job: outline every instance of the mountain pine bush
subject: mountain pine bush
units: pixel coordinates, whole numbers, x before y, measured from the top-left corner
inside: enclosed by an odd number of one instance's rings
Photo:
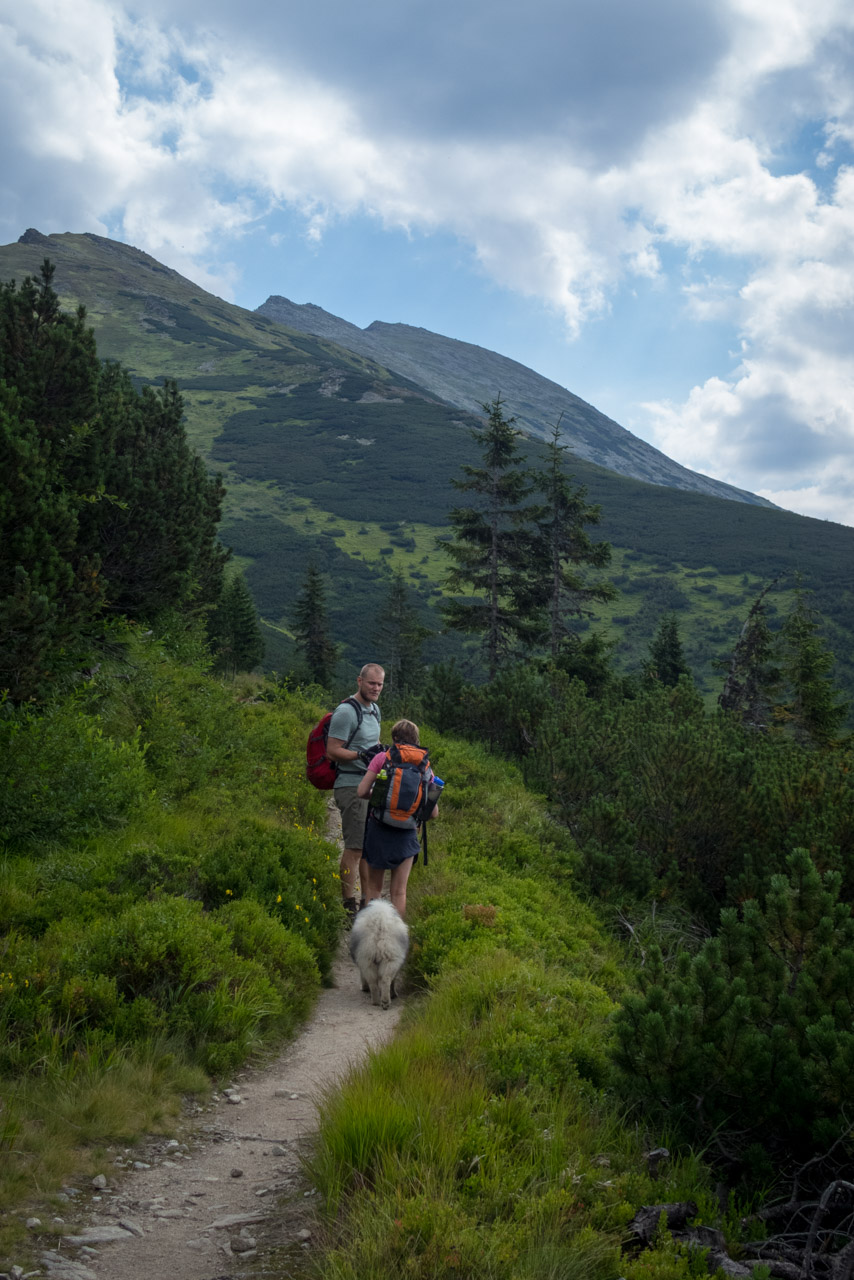
[[[821,875],[806,850],[797,849],[788,857],[787,875],[773,875],[767,896],[721,912],[720,931],[693,955],[682,953],[673,968],[664,968],[660,951],[653,950],[639,976],[640,994],[627,996],[615,1020],[621,1089],[627,1100],[640,1101],[659,1122],[674,1125],[686,1140],[705,1144],[732,1160],[743,1158],[751,1146],[764,1145],[773,1156],[806,1158],[829,1147],[850,1126],[845,1118],[854,1102],[854,926],[851,906],[840,898],[840,877],[832,871]]]

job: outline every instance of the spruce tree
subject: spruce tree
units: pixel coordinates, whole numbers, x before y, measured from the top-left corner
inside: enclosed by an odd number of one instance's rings
[[[780,672],[774,661],[774,639],[767,623],[765,598],[776,583],[777,579],[767,585],[753,603],[736,644],[718,702],[722,710],[734,713],[746,727],[765,730],[770,722],[773,698],[780,681]]]
[[[613,653],[616,642],[607,638],[600,632],[594,631],[583,639],[573,633],[567,637],[557,661],[558,669],[571,679],[576,678],[582,680],[591,698],[601,698],[615,679],[613,669]]]
[[[208,629],[216,668],[225,674],[234,676],[238,671],[251,671],[260,664],[264,656],[264,642],[256,608],[248,587],[242,575],[238,573],[232,576],[225,586],[220,599],[209,620]]]
[[[458,490],[473,495],[475,506],[454,508],[448,517],[453,539],[439,543],[455,563],[445,579],[446,590],[461,597],[448,599],[441,608],[446,624],[454,630],[480,635],[489,676],[493,678],[515,642],[530,637],[536,631],[533,602],[528,574],[531,557],[531,539],[528,525],[534,508],[526,504],[533,487],[528,471],[522,466],[515,420],[505,418],[500,397],[483,406],[488,418],[486,425],[471,432],[482,450],[483,467],[463,466],[464,479],[452,481]]]
[[[655,680],[667,687],[675,687],[678,683],[680,676],[691,674],[685,659],[679,634],[678,624],[675,614],[669,613],[662,618],[649,650],[649,656],[644,669],[648,679]]]
[[[296,602],[294,613],[294,631],[297,641],[297,647],[302,657],[311,680],[326,688],[330,686],[338,657],[338,648],[331,640],[323,580],[313,561],[308,564],[302,591]]]
[[[219,599],[226,553],[215,537],[224,490],[218,478],[210,478],[185,439],[182,404],[174,383],[137,392],[126,372],[115,365],[102,366],[82,307],[73,315],[63,314],[52,284],[54,269],[46,260],[39,278],[0,286],[0,599],[0,684],[15,699],[36,697],[55,676],[82,666],[103,628],[102,609],[152,622],[164,611],[201,607]]]
[[[385,605],[378,617],[378,634],[386,675],[386,696],[418,691],[423,681],[422,649],[424,640],[431,634],[430,629],[421,622],[417,612],[410,602],[410,595],[402,570],[397,570],[393,575]]]
[[[586,487],[573,485],[564,468],[564,456],[569,450],[560,443],[560,424],[558,420],[548,444],[547,465],[538,478],[538,486],[546,501],[535,514],[536,534],[531,550],[529,570],[536,594],[542,599],[547,617],[547,644],[552,659],[556,661],[563,648],[577,648],[577,636],[573,642],[572,620],[591,614],[588,606],[591,601],[608,602],[618,594],[612,583],[603,579],[589,580],[584,571],[586,566],[599,569],[610,564],[611,548],[608,542],[594,543],[584,526],[598,524],[601,518],[601,507],[587,503]]]
[[[832,744],[839,736],[851,705],[839,696],[831,677],[835,658],[820,635],[818,613],[807,604],[804,592],[799,586],[796,591],[794,606],[783,623],[780,636],[780,663],[788,689],[788,696],[775,707],[774,715],[778,723],[790,728],[796,740],[807,745],[824,746]]]

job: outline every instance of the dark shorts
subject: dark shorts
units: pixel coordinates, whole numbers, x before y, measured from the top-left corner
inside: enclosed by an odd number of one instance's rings
[[[376,820],[369,814],[365,830],[364,856],[370,866],[385,869],[393,869],[409,859],[417,856],[420,850],[417,830],[396,830]]]

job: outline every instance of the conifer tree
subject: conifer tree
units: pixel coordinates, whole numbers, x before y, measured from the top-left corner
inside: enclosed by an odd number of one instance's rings
[[[224,489],[218,479],[211,479],[185,439],[181,401],[174,384],[137,393],[127,373],[114,364],[102,368],[82,307],[72,317],[63,313],[52,285],[54,269],[46,260],[39,278],[0,286],[0,599],[0,685],[15,699],[36,697],[51,678],[82,665],[103,627],[102,608],[151,622],[163,611],[211,604],[220,597],[226,552],[215,539]]]
[[[33,422],[20,419],[21,405],[14,391],[0,383],[0,685],[15,702],[38,696],[44,681],[58,674],[85,649],[85,635],[98,603],[97,576],[79,563],[76,554],[77,514],[72,498],[58,484],[56,464]]]
[[[573,633],[568,636],[557,660],[557,667],[570,678],[580,679],[586,687],[589,695],[599,699],[614,680],[613,663],[613,652],[616,642],[605,637],[601,632],[593,631],[583,639]]]
[[[398,569],[393,575],[386,603],[378,618],[378,634],[386,675],[386,696],[402,694],[406,691],[419,691],[423,678],[422,648],[424,640],[431,634],[430,629],[421,622],[417,612],[410,602],[410,595],[402,570]]]
[[[87,431],[96,411],[100,369],[93,331],[85,325],[86,310],[80,306],[73,316],[61,311],[58,297],[52,284],[56,268],[45,258],[38,278],[26,277],[18,289],[13,281],[0,287],[0,380],[17,390],[22,406],[22,417],[35,423],[47,444],[61,455],[67,454]]]
[[[645,665],[645,673],[648,678],[657,681],[667,687],[675,687],[678,683],[680,676],[692,674],[685,660],[675,613],[668,613],[661,619],[656,635],[650,645],[649,657]]]
[[[51,284],[53,269],[46,262],[39,281],[27,278],[19,290],[14,283],[0,286],[0,686],[15,701],[38,697],[48,681],[80,665],[89,649],[102,594],[97,563],[78,543],[80,506],[98,481],[78,476],[77,458],[95,408],[99,368],[91,331],[84,329],[82,309],[73,318],[62,314]]]
[[[454,630],[481,635],[489,675],[492,679],[516,640],[530,638],[536,628],[532,615],[535,611],[528,574],[531,556],[531,540],[527,526],[534,509],[525,504],[533,489],[529,473],[522,465],[515,420],[505,418],[500,396],[482,406],[488,417],[486,425],[471,432],[482,450],[483,466],[463,465],[464,479],[453,481],[456,488],[473,496],[475,506],[454,508],[448,517],[453,539],[439,543],[455,563],[446,578],[446,589],[462,598],[447,599],[442,610],[447,625]]]
[[[840,698],[831,677],[835,658],[819,633],[818,615],[807,603],[804,592],[799,586],[796,591],[794,606],[781,627],[780,662],[788,688],[788,697],[776,706],[774,714],[778,723],[791,727],[797,741],[814,746],[828,746],[838,737],[849,710],[849,702]]]
[[[806,849],[797,848],[787,857],[787,875],[773,875],[764,903],[752,899],[721,912],[718,935],[707,940],[696,955],[681,951],[674,965],[664,965],[659,948],[651,947],[639,976],[642,995],[628,994],[616,1018],[617,1054],[625,1096],[668,1118],[689,1142],[715,1142],[721,1154],[736,1159],[752,1141],[771,1148],[782,1168],[790,1161],[800,1165],[819,1151],[826,1153],[837,1136],[850,1131],[849,1113],[854,1099],[854,1035],[851,1030],[850,995],[854,956],[854,923],[850,905],[840,898],[840,875],[819,872]]]
[[[774,661],[774,639],[767,624],[765,598],[778,580],[776,579],[764,588],[752,605],[735,647],[718,703],[723,710],[735,713],[746,727],[765,730],[770,721],[773,696],[780,682],[780,672]]]
[[[450,660],[434,664],[429,670],[430,679],[424,690],[423,700],[430,722],[442,733],[459,731],[465,733],[469,728],[466,718],[467,713],[464,707],[466,684],[453,656]]]
[[[100,561],[109,608],[114,612],[150,620],[166,609],[212,605],[220,597],[227,552],[215,538],[225,491],[219,478],[208,476],[202,462],[187,441],[183,418],[183,403],[173,380],[156,390],[146,386],[137,393],[127,372],[113,363],[104,367],[99,390],[100,417],[98,434],[86,443],[89,471],[101,475],[102,500],[87,505],[81,513],[81,541]]]
[[[610,563],[611,548],[608,542],[593,543],[584,526],[598,524],[601,518],[601,507],[588,504],[585,486],[574,486],[564,470],[564,456],[569,450],[560,443],[560,424],[558,420],[548,444],[547,466],[538,479],[538,487],[545,497],[545,503],[535,514],[536,534],[531,550],[529,571],[535,590],[542,598],[547,618],[547,644],[551,656],[555,661],[573,635],[571,621],[591,612],[586,606],[593,601],[605,602],[614,599],[617,593],[613,584],[603,579],[589,581],[583,567],[602,568]]]
[[[226,674],[233,675],[240,671],[250,671],[257,667],[263,659],[265,647],[257,612],[253,599],[243,576],[239,573],[233,575],[224,587],[221,598],[211,616],[208,627],[216,668]]]
[[[302,591],[297,599],[294,611],[294,631],[297,641],[297,647],[303,659],[311,680],[324,687],[330,686],[338,656],[338,648],[331,639],[323,580],[315,564],[312,560],[308,565]]]

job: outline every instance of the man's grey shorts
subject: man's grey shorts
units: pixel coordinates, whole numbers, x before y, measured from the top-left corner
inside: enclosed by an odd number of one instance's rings
[[[341,813],[343,844],[344,849],[363,849],[365,827],[368,811],[368,798],[360,799],[357,794],[357,787],[348,787],[334,788],[334,800]]]

